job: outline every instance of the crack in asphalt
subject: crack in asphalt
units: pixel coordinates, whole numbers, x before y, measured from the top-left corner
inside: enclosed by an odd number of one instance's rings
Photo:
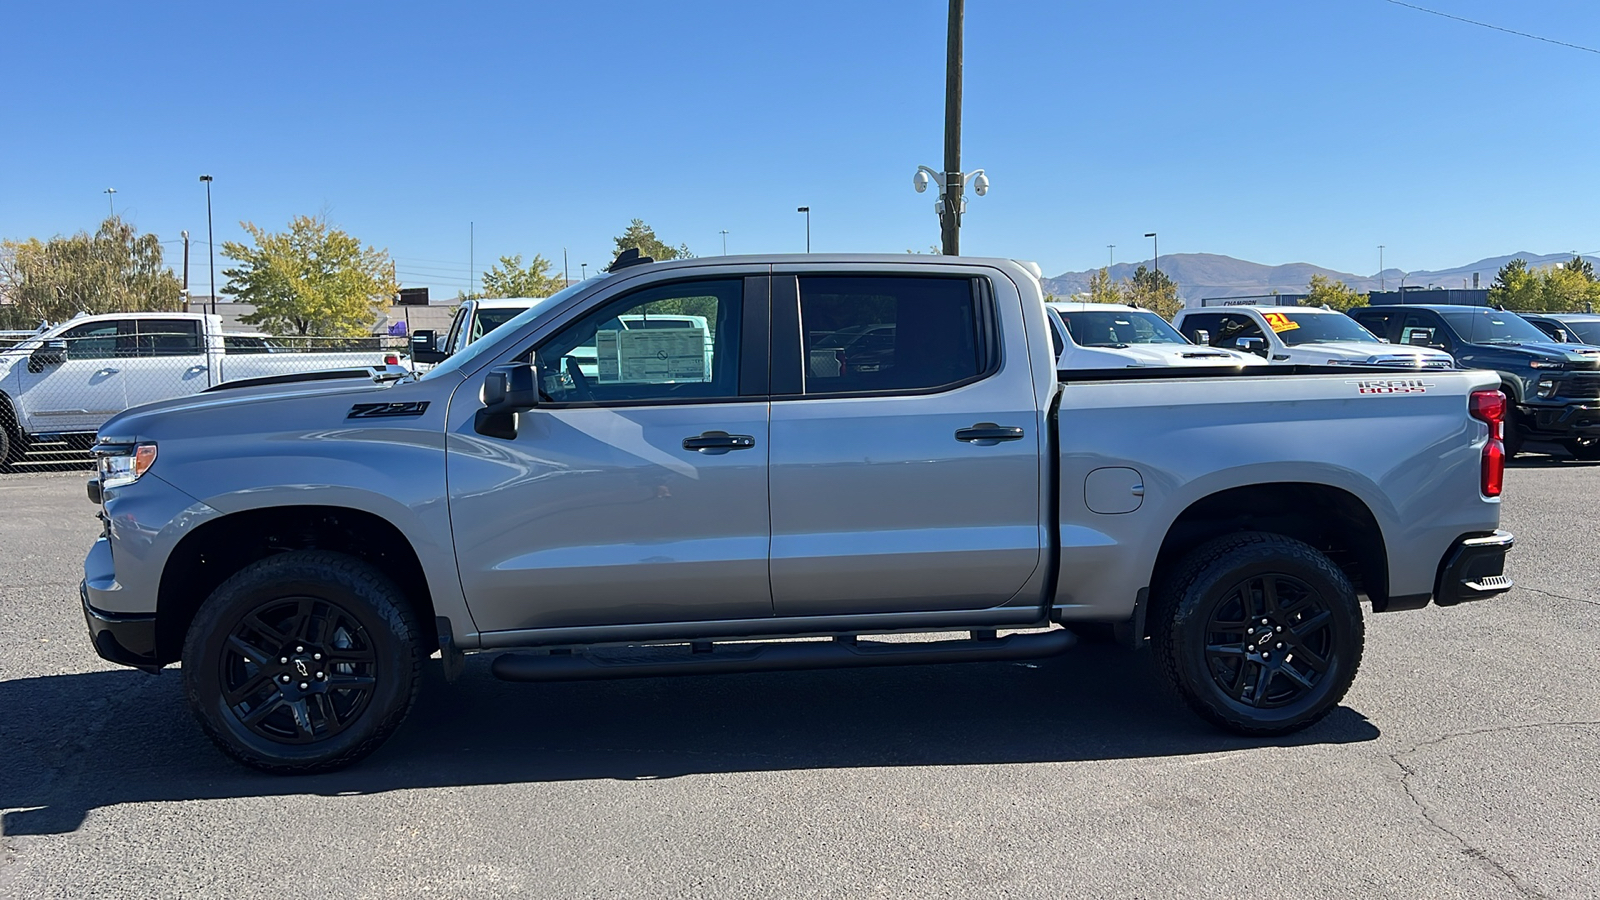
[[[1554,592],[1526,586],[1518,583],[1517,588],[1558,599],[1600,606],[1600,600],[1595,600],[1568,596]]]
[[[1405,750],[1384,754],[1402,773],[1400,783],[1404,792],[1429,826],[1453,839],[1461,848],[1464,854],[1485,864],[1523,896],[1548,900],[1548,895],[1525,883],[1487,851],[1474,845],[1461,835],[1442,824],[1418,795],[1411,785],[1411,779],[1418,774],[1417,770],[1400,759],[1423,749],[1461,738],[1502,732],[1559,727],[1600,727],[1600,721],[1558,721],[1495,726],[1448,733],[1427,741],[1420,742]]]

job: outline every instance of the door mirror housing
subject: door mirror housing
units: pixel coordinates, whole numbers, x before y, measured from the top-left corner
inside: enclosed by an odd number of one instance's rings
[[[517,436],[519,413],[537,407],[539,402],[538,382],[535,367],[530,364],[516,364],[496,367],[490,370],[482,387],[481,400],[485,406],[475,414],[475,430],[484,436],[510,440]]]
[[[434,364],[444,361],[448,354],[438,349],[438,337],[436,331],[429,329],[424,329],[412,333],[410,341],[412,359],[416,362]]]
[[[29,358],[29,371],[35,374],[42,372],[44,368],[48,366],[59,365],[66,361],[68,350],[68,343],[65,339],[47,340],[43,345],[32,352]]]
[[[1236,345],[1239,350],[1264,356],[1266,355],[1267,345],[1264,337],[1242,337],[1236,340]]]

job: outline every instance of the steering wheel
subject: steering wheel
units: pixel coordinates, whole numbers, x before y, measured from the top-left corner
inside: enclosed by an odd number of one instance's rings
[[[572,381],[574,392],[581,402],[592,402],[593,398],[589,378],[581,371],[577,359],[572,356],[566,356],[563,360],[566,373]]]

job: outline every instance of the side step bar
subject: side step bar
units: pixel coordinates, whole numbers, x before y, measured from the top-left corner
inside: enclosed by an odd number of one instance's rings
[[[828,641],[763,642],[715,645],[705,642],[671,646],[643,646],[579,653],[503,653],[493,661],[491,671],[499,679],[518,682],[564,681],[707,674],[1019,660],[1052,656],[1067,650],[1075,641],[1074,635],[1062,628],[1044,632],[1013,634],[996,638],[927,642],[865,642],[843,637]]]

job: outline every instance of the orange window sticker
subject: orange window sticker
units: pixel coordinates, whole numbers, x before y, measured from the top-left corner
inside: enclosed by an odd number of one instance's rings
[[[1275,333],[1279,333],[1297,329],[1302,327],[1283,313],[1271,312],[1263,313],[1265,319],[1269,326]]]

